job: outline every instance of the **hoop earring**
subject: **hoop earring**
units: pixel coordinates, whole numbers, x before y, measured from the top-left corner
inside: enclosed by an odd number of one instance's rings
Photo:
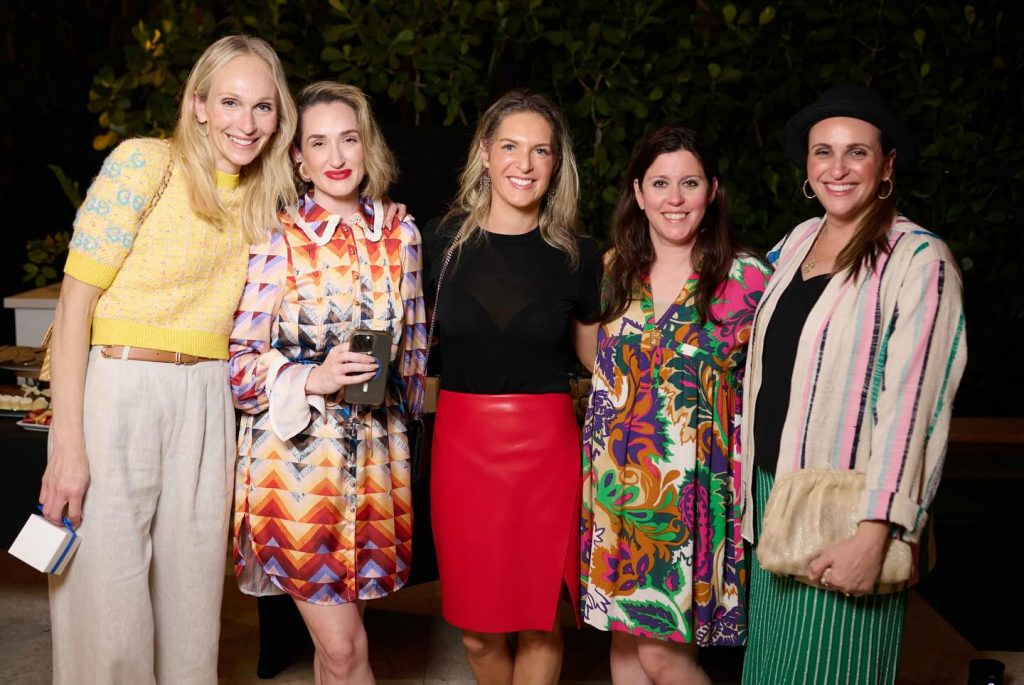
[[[891,178],[883,179],[879,186],[879,192],[876,197],[883,200],[888,198],[892,195],[894,188],[894,183]],[[888,182],[889,184],[887,193],[881,195],[881,183],[885,183],[883,182]]]
[[[305,170],[303,162],[300,162],[296,168],[296,172],[301,181],[307,183],[311,183],[312,179]]]
[[[196,121],[199,134],[206,139],[208,137],[209,129],[209,122],[200,122]]]
[[[813,199],[817,196],[812,192],[808,193],[809,179],[805,179],[802,186],[802,190],[803,194],[806,199]]]

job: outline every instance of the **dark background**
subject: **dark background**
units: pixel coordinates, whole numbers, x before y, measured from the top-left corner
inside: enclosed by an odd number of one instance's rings
[[[1021,285],[1024,229],[1024,18],[1017,2],[855,2],[799,0],[760,6],[706,0],[602,2],[412,0],[392,3],[345,3],[345,14],[325,0],[181,0],[8,0],[0,9],[0,198],[5,211],[0,259],[0,292],[6,296],[35,286],[23,282],[26,240],[70,228],[75,211],[46,165],[58,164],[84,193],[106,154],[93,148],[93,139],[114,129],[99,114],[120,116],[123,135],[145,134],[173,125],[175,83],[112,90],[98,84],[97,74],[134,77],[148,72],[150,62],[180,80],[201,48],[224,33],[244,31],[269,39],[281,54],[294,88],[317,77],[345,79],[367,89],[403,172],[391,195],[407,204],[421,226],[447,208],[476,118],[483,107],[511,86],[534,86],[560,102],[573,128],[583,183],[582,208],[589,232],[604,239],[611,206],[632,146],[650,128],[679,118],[702,130],[718,153],[735,223],[745,244],[766,250],[794,224],[821,211],[799,196],[802,173],[782,158],[779,130],[788,116],[830,85],[846,82],[869,83],[884,93],[916,131],[923,154],[917,168],[897,180],[901,211],[949,240],[964,273],[968,321],[968,367],[954,411],[963,416],[1024,416],[1024,367],[1012,354],[1024,339],[1024,289]],[[169,56],[158,59],[138,46],[159,28]],[[0,312],[0,343],[13,340],[13,312]],[[353,48],[352,59],[338,57],[338,47]]]

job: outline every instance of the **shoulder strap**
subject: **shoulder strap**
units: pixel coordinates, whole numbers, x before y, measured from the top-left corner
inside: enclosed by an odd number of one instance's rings
[[[173,158],[170,154],[168,143],[168,159],[157,187],[139,216],[138,225],[142,225],[158,202],[169,182],[173,167]],[[50,382],[51,378],[50,368],[51,364],[51,354],[52,348],[51,341],[53,330],[53,323],[51,322],[44,335],[41,346],[46,348],[38,377],[42,381]]]
[[[170,180],[173,168],[173,157],[170,152],[170,147],[168,143],[168,159],[157,187],[139,216],[138,223],[139,227],[143,224],[159,201]]]

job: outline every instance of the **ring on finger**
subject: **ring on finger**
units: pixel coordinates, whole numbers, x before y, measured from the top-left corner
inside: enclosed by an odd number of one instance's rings
[[[832,584],[830,580],[831,567],[825,569],[821,576],[821,583],[824,587],[828,589],[832,589]]]

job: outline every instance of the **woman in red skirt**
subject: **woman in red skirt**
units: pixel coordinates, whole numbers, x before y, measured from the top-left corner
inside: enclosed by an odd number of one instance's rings
[[[479,683],[557,683],[563,645],[555,614],[563,583],[575,607],[578,594],[580,444],[568,379],[574,349],[583,364],[592,365],[596,352],[596,324],[599,313],[600,257],[595,243],[579,238],[578,177],[570,136],[560,112],[544,96],[513,90],[489,107],[477,127],[455,205],[436,231],[425,230],[433,290],[441,280],[436,304],[442,371],[432,456],[432,515],[445,619],[462,629],[471,667]],[[517,633],[517,648],[513,654],[506,636]]]

